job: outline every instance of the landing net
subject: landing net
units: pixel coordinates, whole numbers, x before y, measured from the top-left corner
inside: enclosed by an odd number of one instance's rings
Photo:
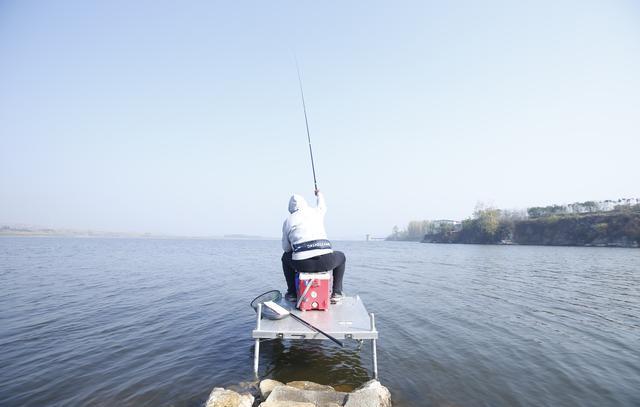
[[[254,299],[251,303],[251,307],[257,312],[258,304],[263,303],[268,301],[272,301],[286,308],[288,308],[282,299],[282,295],[280,291],[276,290],[271,290],[260,295]],[[280,319],[285,317],[287,315],[281,315],[265,306],[262,306],[262,317],[269,319]]]

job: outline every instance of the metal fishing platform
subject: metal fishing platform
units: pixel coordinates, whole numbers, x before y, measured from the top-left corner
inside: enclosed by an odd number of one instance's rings
[[[360,297],[356,295],[352,297],[344,297],[338,304],[331,304],[328,310],[322,311],[308,311],[292,310],[291,313],[303,319],[321,330],[338,339],[363,341],[364,340],[371,340],[373,360],[373,370],[374,378],[378,379],[376,342],[378,338],[378,332],[375,325],[375,318],[373,313],[368,313]],[[261,339],[321,340],[328,338],[290,317],[276,320],[262,318],[262,304],[258,305],[256,326],[251,335],[255,340],[254,365],[254,374],[258,375],[260,344]]]

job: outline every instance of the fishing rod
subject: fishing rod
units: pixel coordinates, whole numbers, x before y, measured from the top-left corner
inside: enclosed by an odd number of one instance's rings
[[[314,161],[310,136],[306,107],[300,71],[297,59],[296,57],[296,66],[301,96],[304,115],[307,135],[308,137],[308,142],[311,161],[314,181],[314,191],[318,191],[316,176]]]
[[[303,324],[307,327],[321,334],[342,347],[345,345],[343,343],[334,337],[294,314],[291,310],[278,303],[282,298],[282,294],[277,290],[271,290],[260,295],[251,302],[251,306],[260,316],[268,319],[277,320],[289,316]]]
[[[294,314],[291,311],[272,301],[267,301],[262,304],[275,312],[280,316],[290,316],[298,321],[307,327],[321,334],[335,343],[342,347],[344,347],[343,343],[334,337],[327,333]]]

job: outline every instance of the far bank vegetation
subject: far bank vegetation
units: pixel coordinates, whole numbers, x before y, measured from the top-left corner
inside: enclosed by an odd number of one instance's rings
[[[510,244],[601,246],[636,247],[640,246],[640,200],[635,198],[614,200],[577,202],[567,205],[553,205],[541,207],[532,207],[525,210],[506,210],[479,203],[476,207],[471,217],[462,221],[448,220],[433,220],[411,221],[404,230],[396,226],[386,240],[415,241],[434,243]]]

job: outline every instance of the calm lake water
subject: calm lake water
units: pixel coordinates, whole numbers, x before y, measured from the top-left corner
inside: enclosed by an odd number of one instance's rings
[[[346,293],[359,293],[370,312],[374,312],[381,337],[378,344],[380,381],[390,388],[395,406],[640,406],[640,249],[449,245],[385,242],[335,242],[335,246],[347,254]],[[251,331],[256,321],[248,302],[256,295],[269,289],[284,289],[278,241],[33,238],[1,238],[0,243],[0,406],[202,406],[213,386],[245,387],[253,380]],[[328,341],[306,343],[269,341],[262,344],[260,375],[284,381],[306,379],[347,388],[356,386],[372,378],[370,347],[359,348],[354,343],[341,350]]]

